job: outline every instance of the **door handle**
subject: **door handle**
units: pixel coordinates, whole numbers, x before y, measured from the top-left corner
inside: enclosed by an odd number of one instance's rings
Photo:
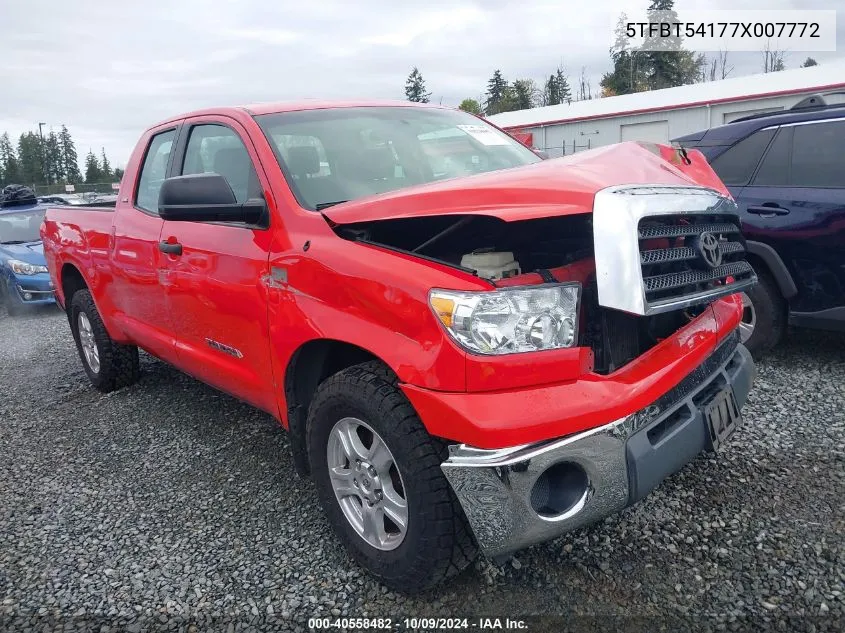
[[[751,206],[747,207],[747,212],[758,215],[765,216],[786,215],[790,213],[790,209],[779,206],[775,204],[768,203],[758,206]]]
[[[164,253],[172,255],[182,255],[182,245],[177,242],[174,243],[165,241],[161,241],[159,244],[159,250]]]

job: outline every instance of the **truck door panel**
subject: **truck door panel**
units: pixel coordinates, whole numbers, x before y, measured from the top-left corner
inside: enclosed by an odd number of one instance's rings
[[[161,278],[161,254],[158,247],[163,221],[157,214],[157,199],[159,190],[168,170],[176,133],[173,128],[153,134],[139,172],[139,185],[129,200],[117,202],[110,240],[113,277],[111,293],[114,299],[116,312],[115,319],[130,338],[141,347],[164,360],[175,361],[175,342],[168,316],[164,285]]]
[[[182,246],[181,254],[164,254],[168,272],[167,303],[176,339],[178,366],[188,373],[271,413],[278,414],[268,341],[267,289],[264,283],[268,268],[271,233],[268,229],[236,224],[164,221],[161,240]],[[239,202],[264,195],[264,188],[258,178],[255,158],[232,123],[221,125],[217,120],[191,120],[186,128],[187,139],[181,164],[173,169],[178,174],[215,172],[226,177]]]

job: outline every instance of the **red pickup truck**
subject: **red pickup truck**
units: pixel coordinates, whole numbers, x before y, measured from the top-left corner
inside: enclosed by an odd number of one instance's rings
[[[48,266],[89,379],[102,392],[124,387],[139,377],[138,348],[275,416],[288,431],[298,472],[311,475],[330,524],[356,560],[390,587],[412,592],[434,584],[467,565],[479,549],[495,559],[598,520],[633,503],[704,450],[717,450],[737,426],[754,374],[753,361],[736,333],[743,309],[736,293],[754,284],[734,201],[700,154],[658,145],[625,143],[548,161],[481,119],[459,111],[413,103],[306,103],[206,110],[172,118],[145,131],[129,161],[115,208],[49,208],[41,231]]]

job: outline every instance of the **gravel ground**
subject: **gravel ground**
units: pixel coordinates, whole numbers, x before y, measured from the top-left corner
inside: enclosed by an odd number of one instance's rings
[[[186,630],[299,629],[313,616],[385,617],[456,616],[520,617],[547,613],[567,616],[555,621],[532,621],[530,630],[605,627],[610,616],[636,616],[637,620],[616,620],[616,630],[639,622],[652,631],[674,617],[694,628],[713,622],[732,630],[843,630],[845,613],[845,336],[794,331],[786,345],[759,365],[758,379],[745,412],[746,423],[718,458],[702,457],[673,477],[640,504],[593,527],[528,550],[501,567],[482,560],[450,584],[411,599],[387,591],[352,564],[326,526],[310,483],[295,476],[285,434],[270,417],[196,382],[153,358],[142,356],[142,381],[106,397],[89,388],[63,315],[50,308],[25,317],[0,317],[0,628],[43,630],[47,622],[73,630],[91,625],[98,631],[120,622],[121,630],[138,631],[154,627]]]

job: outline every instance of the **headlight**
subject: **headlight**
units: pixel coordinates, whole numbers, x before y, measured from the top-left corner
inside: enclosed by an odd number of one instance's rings
[[[44,273],[48,272],[47,266],[41,265],[35,265],[14,259],[10,259],[7,263],[14,273],[22,275],[34,275],[40,273]]]
[[[449,333],[461,346],[469,351],[482,354],[506,354],[572,347],[577,341],[578,304],[581,284],[565,283],[522,288],[516,287],[484,292],[465,292],[435,289],[430,292],[429,300],[434,313]]]

